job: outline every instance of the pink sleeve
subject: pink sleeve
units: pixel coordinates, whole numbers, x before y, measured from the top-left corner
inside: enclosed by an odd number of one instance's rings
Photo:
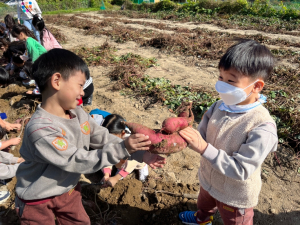
[[[120,175],[124,178],[130,173],[127,172],[122,168],[119,172]]]
[[[62,48],[60,44],[57,41],[50,31],[44,30],[43,33],[43,45],[47,51],[48,51],[54,48]]]
[[[111,175],[111,168],[107,167],[106,167],[102,169],[102,171],[104,174],[107,173],[110,175]]]

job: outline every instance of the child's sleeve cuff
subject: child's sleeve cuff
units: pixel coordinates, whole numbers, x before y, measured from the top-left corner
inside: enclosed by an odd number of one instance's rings
[[[104,174],[107,173],[111,176],[111,169],[109,168],[104,168],[103,171]]]
[[[214,163],[219,153],[219,150],[215,148],[215,147],[210,144],[209,143],[205,151],[205,152],[201,155],[212,163]]]
[[[19,159],[19,157],[13,157],[11,160],[11,164],[17,164]]]
[[[129,173],[122,169],[119,171],[119,173],[124,179]]]

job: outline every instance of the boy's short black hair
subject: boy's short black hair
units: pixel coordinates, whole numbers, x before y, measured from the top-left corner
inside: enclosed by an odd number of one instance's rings
[[[261,78],[266,81],[272,73],[275,62],[274,57],[270,51],[267,47],[253,40],[243,39],[236,44],[227,49],[226,53],[221,59],[218,66],[219,69],[229,70],[229,69],[233,68],[241,73],[246,76],[252,77],[254,79]]]
[[[0,139],[2,139],[7,132],[5,128],[1,126],[0,127]]]
[[[0,68],[0,84],[6,84],[8,82],[9,78],[9,74],[5,68],[1,67]]]
[[[62,75],[63,79],[68,80],[68,79],[74,71],[80,71],[85,74],[87,80],[90,76],[88,67],[84,61],[78,56],[74,53],[65,49],[53,49],[48,52],[41,55],[34,63],[32,67],[32,76],[40,90],[42,92],[47,88],[47,84],[49,79],[51,78],[54,73],[59,73]]]
[[[18,64],[23,64],[24,62],[20,57],[20,55],[13,55],[12,60],[13,63]]]

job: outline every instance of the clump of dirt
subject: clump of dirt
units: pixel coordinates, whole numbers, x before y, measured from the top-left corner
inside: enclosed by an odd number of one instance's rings
[[[119,222],[116,224],[147,224],[151,225],[170,224],[178,224],[178,215],[181,211],[190,209],[191,210],[196,208],[196,201],[195,199],[199,190],[199,184],[192,184],[194,185],[171,182],[166,180],[168,179],[162,175],[158,177],[150,176],[147,182],[143,183],[135,178],[132,175],[127,178],[118,182],[114,188],[109,187],[105,189],[101,189],[97,196],[102,200],[98,202],[99,206],[107,209],[107,204],[109,204],[109,210],[116,213],[114,220]],[[92,197],[85,199],[87,201],[93,199],[91,192],[87,189],[83,191],[84,195]],[[190,199],[183,196],[183,194],[189,194],[194,198]]]

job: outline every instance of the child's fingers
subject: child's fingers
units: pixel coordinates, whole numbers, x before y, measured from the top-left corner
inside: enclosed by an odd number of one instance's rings
[[[140,138],[144,140],[150,139],[149,138],[149,136],[147,135],[141,134],[137,133],[139,134],[134,134],[129,137],[131,137],[135,139],[139,139]]]
[[[132,145],[136,148],[148,147],[148,149],[150,144],[151,146],[151,141],[146,141],[148,142],[142,142],[134,144]]]
[[[179,131],[180,136],[187,141],[191,141],[192,139],[190,135],[183,131]]]
[[[158,155],[157,158],[157,160],[165,160],[165,158],[161,156]]]
[[[182,131],[184,132],[191,135],[197,135],[200,133],[198,131],[190,127],[189,127],[184,130]]]
[[[142,134],[136,134],[136,137],[134,139],[135,143],[145,142],[145,141],[149,140],[149,136],[146,136]]]
[[[135,150],[137,151],[142,150],[149,150],[151,148],[147,147],[139,147],[137,148],[136,146]]]

